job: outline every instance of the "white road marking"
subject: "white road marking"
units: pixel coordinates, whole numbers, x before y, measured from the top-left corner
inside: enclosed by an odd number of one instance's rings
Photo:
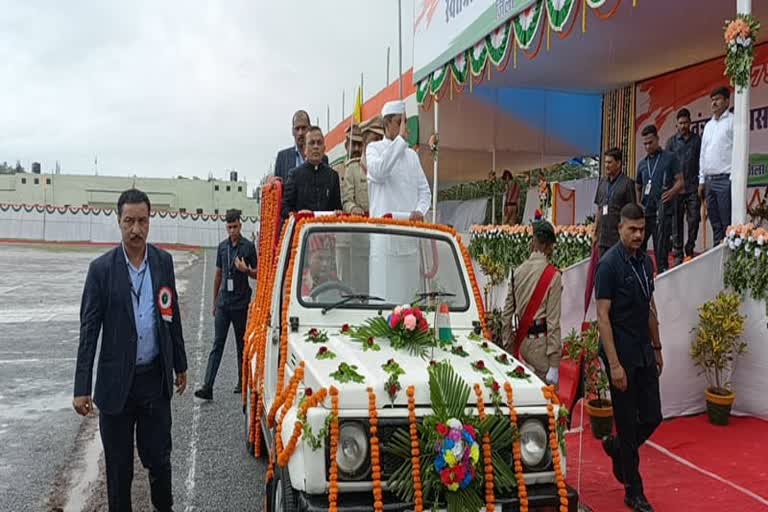
[[[74,356],[69,358],[42,358],[14,359],[0,360],[0,364],[16,364],[39,363],[46,363],[64,361],[75,361],[76,359]]]
[[[768,505],[768,500],[757,494],[749,490],[714,473],[710,472],[675,454],[669,450],[651,441],[646,441],[646,444],[679,463],[691,469],[711,478],[732,488],[752,498],[763,505]]]
[[[200,403],[193,398],[193,409],[192,424],[189,447],[188,466],[188,474],[186,479],[187,501],[185,511],[190,512],[194,510],[194,501],[196,469],[197,443],[199,435],[198,430],[200,415]],[[200,370],[202,355],[203,330],[205,314],[205,288],[207,276],[207,251],[203,257],[203,270],[200,303],[200,310],[197,337],[196,376],[194,385],[190,391],[193,392],[199,388],[200,382]]]

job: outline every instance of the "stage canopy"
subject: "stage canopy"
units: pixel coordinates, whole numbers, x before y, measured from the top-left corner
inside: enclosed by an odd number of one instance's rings
[[[414,77],[417,100],[423,106],[420,115],[420,141],[423,147],[433,132],[435,97],[439,102],[439,163],[440,185],[483,178],[492,169],[494,149],[497,174],[505,168],[520,172],[600,151],[604,121],[602,107],[604,93],[724,54],[723,22],[736,14],[736,0],[675,0],[673,8],[668,0],[543,0],[533,1],[475,0],[464,7],[451,9],[434,0],[418,0],[414,44]],[[753,2],[753,14],[759,19],[768,19],[768,2]],[[429,151],[421,153],[425,170],[433,165]],[[634,98],[630,110],[614,114],[634,117]]]

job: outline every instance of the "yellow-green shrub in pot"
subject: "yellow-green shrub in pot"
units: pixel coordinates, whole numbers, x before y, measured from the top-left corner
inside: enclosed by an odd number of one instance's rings
[[[733,368],[735,357],[746,352],[748,346],[741,338],[744,328],[745,316],[740,314],[741,297],[737,294],[722,292],[713,300],[699,306],[699,322],[696,331],[696,336],[691,348],[691,355],[695,364],[705,376],[708,384],[705,394],[707,405],[707,411],[710,422],[716,425],[727,425],[735,395],[731,389],[730,379]]]

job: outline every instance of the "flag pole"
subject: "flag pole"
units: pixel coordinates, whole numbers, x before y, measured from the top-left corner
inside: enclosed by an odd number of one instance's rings
[[[402,59],[402,0],[398,0],[398,55],[399,65],[398,69],[399,77],[399,97],[402,102],[403,98],[403,82]]]

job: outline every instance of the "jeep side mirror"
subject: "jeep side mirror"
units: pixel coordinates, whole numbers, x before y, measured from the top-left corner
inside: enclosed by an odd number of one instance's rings
[[[475,335],[479,335],[478,336],[482,334],[482,326],[480,322],[481,321],[473,321],[472,323],[473,327],[473,331]]]

